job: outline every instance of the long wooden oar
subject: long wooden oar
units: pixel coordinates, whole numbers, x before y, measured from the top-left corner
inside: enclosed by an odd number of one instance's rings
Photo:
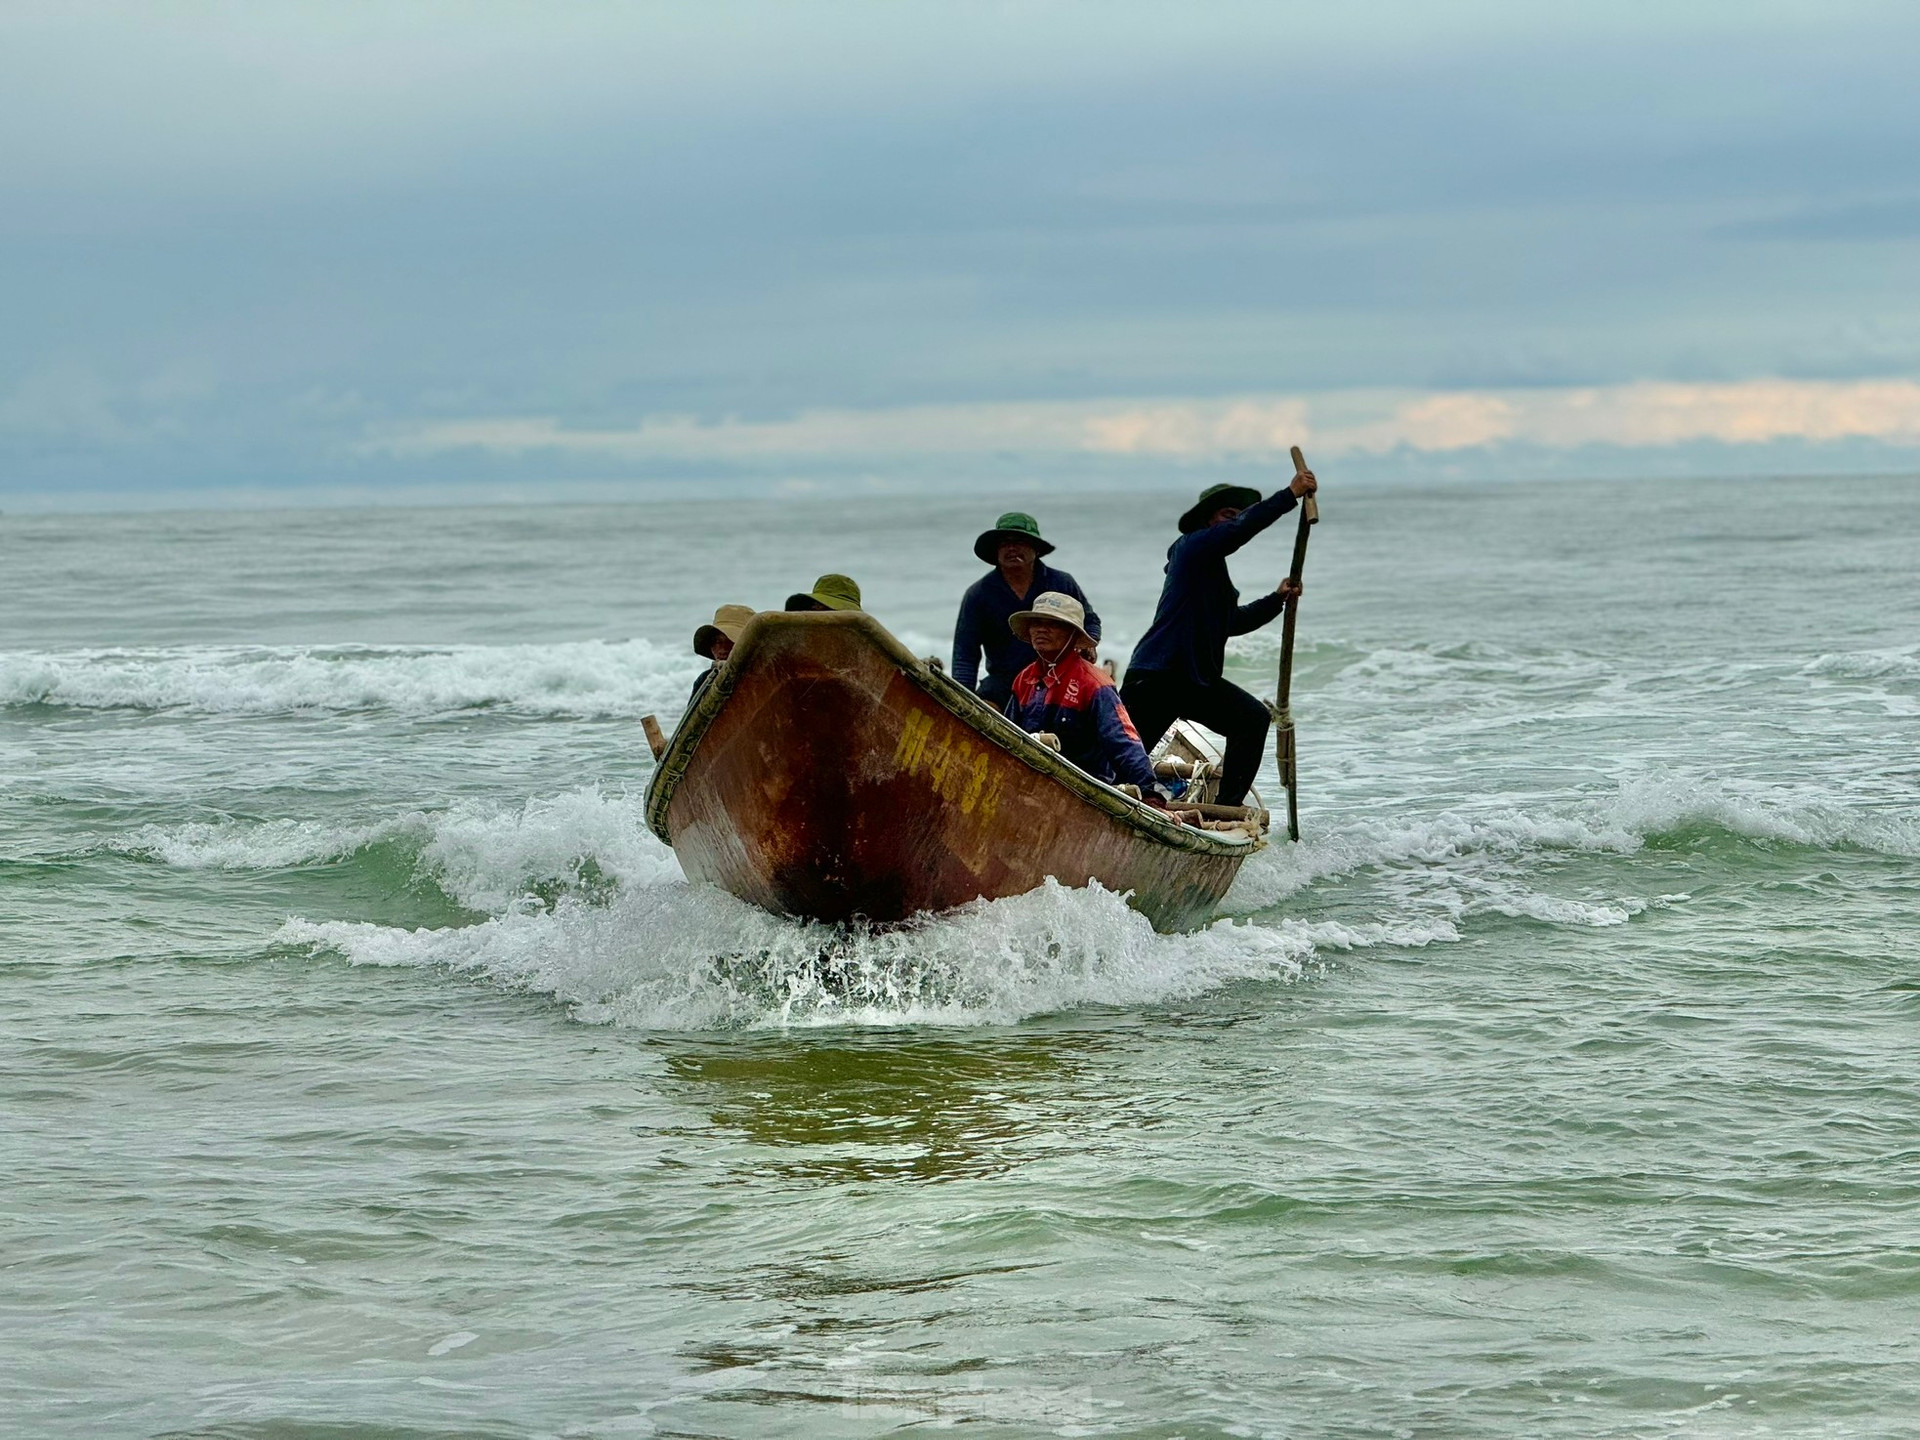
[[[1280,778],[1287,791],[1288,830],[1290,840],[1297,842],[1300,838],[1297,801],[1297,754],[1295,728],[1290,712],[1290,690],[1295,631],[1299,602],[1297,595],[1289,601],[1284,617],[1275,714],[1276,722],[1276,752]],[[1301,579],[1310,528],[1318,519],[1315,496],[1310,494],[1302,498],[1289,578],[1297,586]],[[1294,446],[1290,451],[1297,475],[1306,473],[1307,468],[1301,448]]]

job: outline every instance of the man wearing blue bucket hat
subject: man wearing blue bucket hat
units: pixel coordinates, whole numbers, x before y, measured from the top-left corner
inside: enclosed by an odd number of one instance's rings
[[[997,707],[1005,706],[1015,676],[1035,660],[1035,651],[1010,625],[1011,616],[1027,607],[1030,597],[1048,592],[1069,595],[1085,609],[1084,632],[1095,645],[1101,636],[1100,619],[1071,575],[1046,564],[1041,558],[1056,548],[1041,537],[1035,518],[1022,512],[1007,512],[975,541],[974,554],[995,568],[967,589],[957,619],[951,662],[951,676]],[[983,650],[986,658],[986,678],[978,678]]]
[[[1227,742],[1218,803],[1241,805],[1254,780],[1271,721],[1266,703],[1223,678],[1226,640],[1272,622],[1298,592],[1290,578],[1272,592],[1241,606],[1226,560],[1318,488],[1312,472],[1302,470],[1288,487],[1263,500],[1258,489],[1226,483],[1208,487],[1179,520],[1180,538],[1169,548],[1163,588],[1152,624],[1133,650],[1121,695],[1149,753],[1176,719],[1190,719],[1222,735]]]

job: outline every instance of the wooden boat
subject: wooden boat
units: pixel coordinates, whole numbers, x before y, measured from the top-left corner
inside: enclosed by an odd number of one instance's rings
[[[1069,887],[1095,882],[1121,893],[1161,931],[1189,929],[1207,921],[1245,859],[1264,843],[1250,830],[1227,834],[1186,824],[1086,774],[1006,719],[934,665],[917,659],[867,613],[767,612],[749,622],[732,654],[665,746],[647,795],[648,826],[675,849],[685,873],[778,914],[832,921],[898,922],[972,901],[1024,893],[1052,878]]]

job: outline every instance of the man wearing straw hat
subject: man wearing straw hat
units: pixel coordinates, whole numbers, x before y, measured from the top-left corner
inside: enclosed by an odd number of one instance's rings
[[[696,704],[721,667],[725,664],[745,627],[756,613],[750,606],[730,604],[717,608],[712,623],[700,625],[694,634],[693,652],[709,659],[711,664],[698,675],[693,685],[688,704],[689,709]]]
[[[1152,624],[1133,650],[1122,693],[1146,746],[1154,746],[1176,719],[1190,719],[1224,736],[1227,742],[1218,803],[1241,805],[1255,777],[1271,720],[1266,703],[1223,678],[1226,640],[1272,622],[1298,592],[1291,580],[1283,580],[1274,591],[1242,606],[1228,570],[1227,559],[1318,488],[1312,472],[1302,470],[1288,487],[1263,500],[1258,490],[1228,483],[1208,487],[1178,521],[1181,537],[1169,548],[1163,588]]]
[[[1079,602],[1085,610],[1084,628],[1090,652],[1101,636],[1101,621],[1070,574],[1047,565],[1041,558],[1056,548],[1041,537],[1035,518],[1022,512],[1007,512],[975,541],[974,554],[995,568],[967,589],[957,619],[950,672],[952,677],[997,707],[1005,704],[1015,676],[1034,660],[1034,650],[1009,626],[1012,615],[1028,604],[1030,595],[1051,592],[1066,594]],[[986,678],[978,679],[982,650],[986,659]]]
[[[1092,645],[1082,604],[1067,594],[1051,592],[1038,595],[1031,608],[1010,616],[1010,628],[1035,651],[1036,659],[1014,678],[1004,713],[1029,733],[1049,733],[1057,738],[1060,754],[1096,779],[1135,785],[1150,803],[1162,804],[1147,753],[1110,677],[1085,658],[1081,648]]]

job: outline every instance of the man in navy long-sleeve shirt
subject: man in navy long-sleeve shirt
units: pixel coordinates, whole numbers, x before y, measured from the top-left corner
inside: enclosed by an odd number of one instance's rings
[[[1014,677],[1035,660],[1034,649],[1014,633],[1008,621],[1037,594],[1052,592],[1073,596],[1085,609],[1085,629],[1095,643],[1101,636],[1101,622],[1072,575],[1047,565],[1041,558],[1055,548],[1041,537],[1035,519],[1021,512],[1009,512],[975,541],[975,555],[996,567],[965,592],[956,623],[950,674],[999,709],[1007,702]],[[983,649],[986,657],[986,678],[978,678]]]
[[[1295,477],[1292,485],[1263,500],[1256,489],[1231,485],[1210,486],[1180,520],[1181,538],[1170,547],[1163,588],[1152,624],[1134,649],[1121,694],[1149,753],[1175,719],[1190,719],[1226,737],[1227,745],[1218,803],[1241,805],[1253,782],[1271,719],[1265,703],[1223,678],[1225,646],[1229,636],[1247,633],[1274,620],[1296,592],[1288,580],[1274,591],[1242,606],[1228,570],[1227,559],[1318,487],[1310,471]]]

